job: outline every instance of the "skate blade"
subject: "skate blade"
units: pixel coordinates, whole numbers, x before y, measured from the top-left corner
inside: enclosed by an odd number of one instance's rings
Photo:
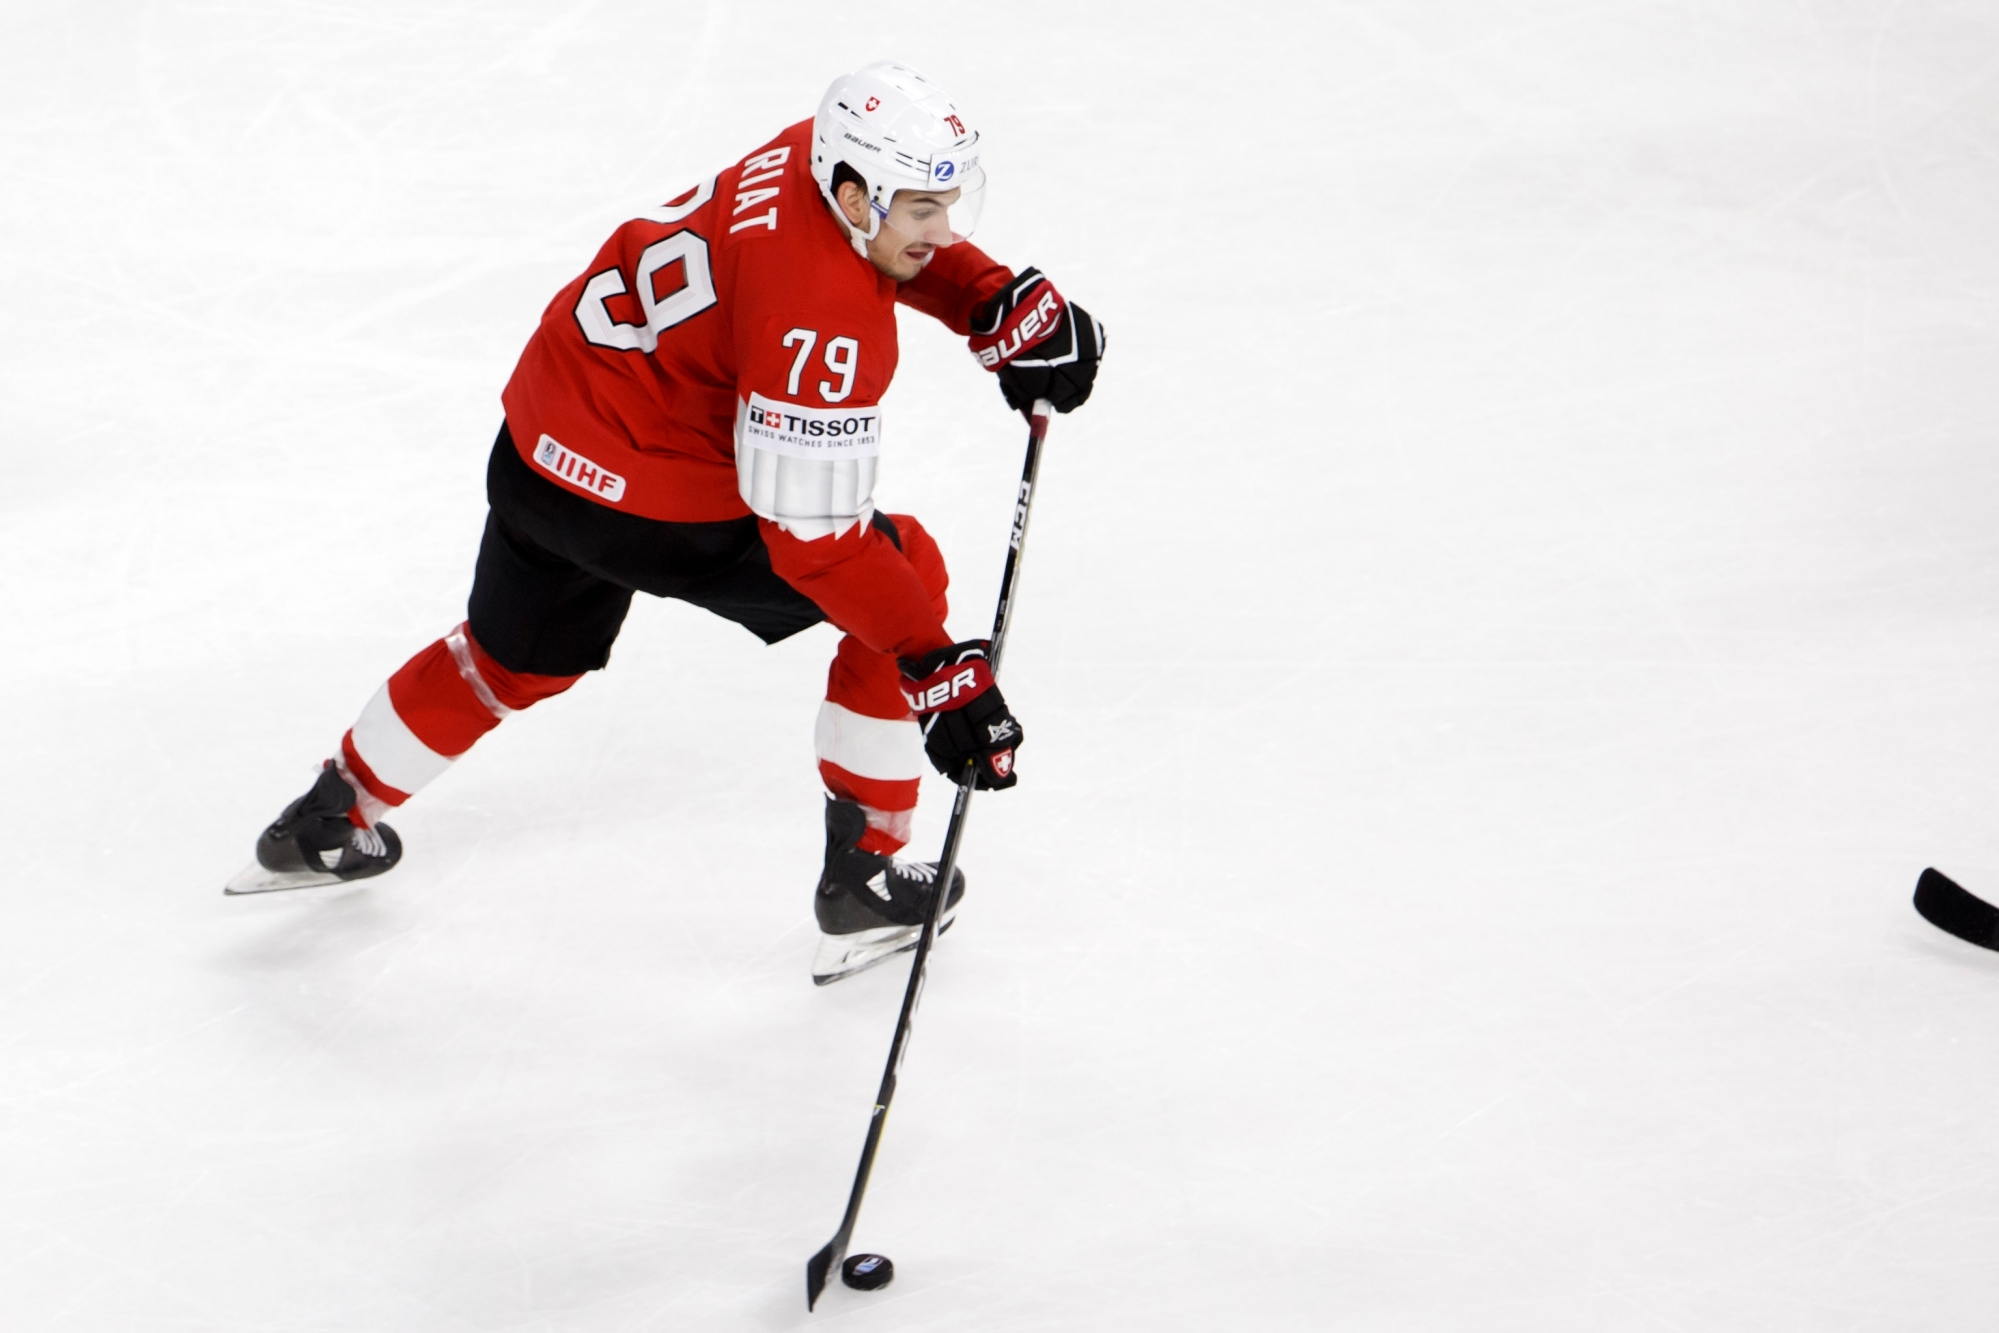
[[[224,885],[223,892],[230,897],[334,885],[345,882],[331,872],[319,871],[274,872],[253,861]]]
[[[921,934],[921,926],[890,926],[843,935],[821,934],[812,969],[813,984],[823,986],[867,970],[899,954],[910,952],[916,947]],[[956,907],[949,909],[938,927],[940,936],[955,923]]]

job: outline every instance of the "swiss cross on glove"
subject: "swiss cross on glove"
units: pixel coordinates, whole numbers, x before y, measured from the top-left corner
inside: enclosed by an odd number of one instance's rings
[[[1037,269],[1029,268],[973,312],[969,345],[980,364],[996,373],[1008,406],[1026,412],[1037,399],[1046,398],[1058,412],[1067,413],[1087,401],[1106,342],[1103,326],[1078,305],[1066,301]]]
[[[905,699],[922,724],[927,757],[941,774],[958,780],[968,760],[975,762],[975,786],[981,790],[1004,789],[1015,785],[1014,753],[1024,737],[1022,728],[1009,710],[994,680],[988,659],[989,641],[979,640],[951,645],[915,659],[899,659]]]

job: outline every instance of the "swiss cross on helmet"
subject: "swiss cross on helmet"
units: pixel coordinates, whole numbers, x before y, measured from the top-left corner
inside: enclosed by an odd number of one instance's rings
[[[984,174],[979,165],[978,133],[969,127],[949,97],[914,69],[883,60],[834,80],[823,98],[813,124],[812,173],[829,205],[840,213],[834,182],[835,167],[843,162],[860,177],[870,203],[865,228],[854,227],[852,238],[856,252],[866,257],[868,241],[877,235],[897,191],[960,192],[948,209],[954,241],[969,237],[983,202]]]

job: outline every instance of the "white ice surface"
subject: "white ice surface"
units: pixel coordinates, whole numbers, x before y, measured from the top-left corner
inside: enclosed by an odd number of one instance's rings
[[[1987,0],[1592,0],[948,6],[7,1],[0,32],[0,1327],[42,1333],[759,1330],[1965,1330],[1990,1327],[1999,1261],[1999,960],[1932,932],[1906,905],[1925,863],[1999,893],[1999,14]],[[1020,790],[975,805],[966,915],[941,950],[856,1245],[894,1256],[897,1284],[804,1313],[802,1267],[838,1220],[899,996],[900,967],[815,991],[808,900],[820,843],[810,741],[830,631],[770,649],[688,607],[640,602],[607,673],[509,723],[400,816],[406,865],[374,887],[239,902],[217,891],[385,675],[462,614],[499,391],[544,304],[613,226],[809,112],[832,73],[886,54],[926,67],[984,127],[993,190],[980,240],[1003,261],[1039,265],[1108,324],[1113,349],[1095,401],[1054,430],[1007,687],[1029,730]],[[890,413],[881,495],[940,535],[967,635],[990,616],[1022,433],[960,344],[912,319]],[[918,848],[936,846],[943,801],[930,793]]]

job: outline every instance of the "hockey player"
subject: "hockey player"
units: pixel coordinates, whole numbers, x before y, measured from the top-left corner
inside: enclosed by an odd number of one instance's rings
[[[490,507],[465,620],[399,668],[370,700],[312,786],[258,838],[255,862],[227,886],[236,894],[359,880],[393,868],[402,844],[381,817],[439,775],[500,721],[604,667],[635,590],[698,604],[773,643],[827,619],[841,630],[814,736],[825,802],[825,857],[813,905],[822,934],[813,977],[829,982],[912,946],[934,885],[935,865],[894,858],[909,838],[923,759],[953,776],[973,761],[980,788],[1012,787],[1023,732],[988,670],[983,641],[955,642],[945,628],[947,575],[938,546],[913,516],[879,512],[873,499],[884,395],[897,364],[896,301],[964,334],[1015,410],[1043,397],[1065,413],[1087,400],[1105,343],[1102,327],[1032,268],[1015,275],[967,243],[984,197],[978,136],[943,92],[911,69],[884,61],[833,81],[817,112],[696,187],[617,228],[587,269],[552,300],[503,394],[504,419],[486,471]],[[954,873],[945,921],[954,914],[964,877]]]

